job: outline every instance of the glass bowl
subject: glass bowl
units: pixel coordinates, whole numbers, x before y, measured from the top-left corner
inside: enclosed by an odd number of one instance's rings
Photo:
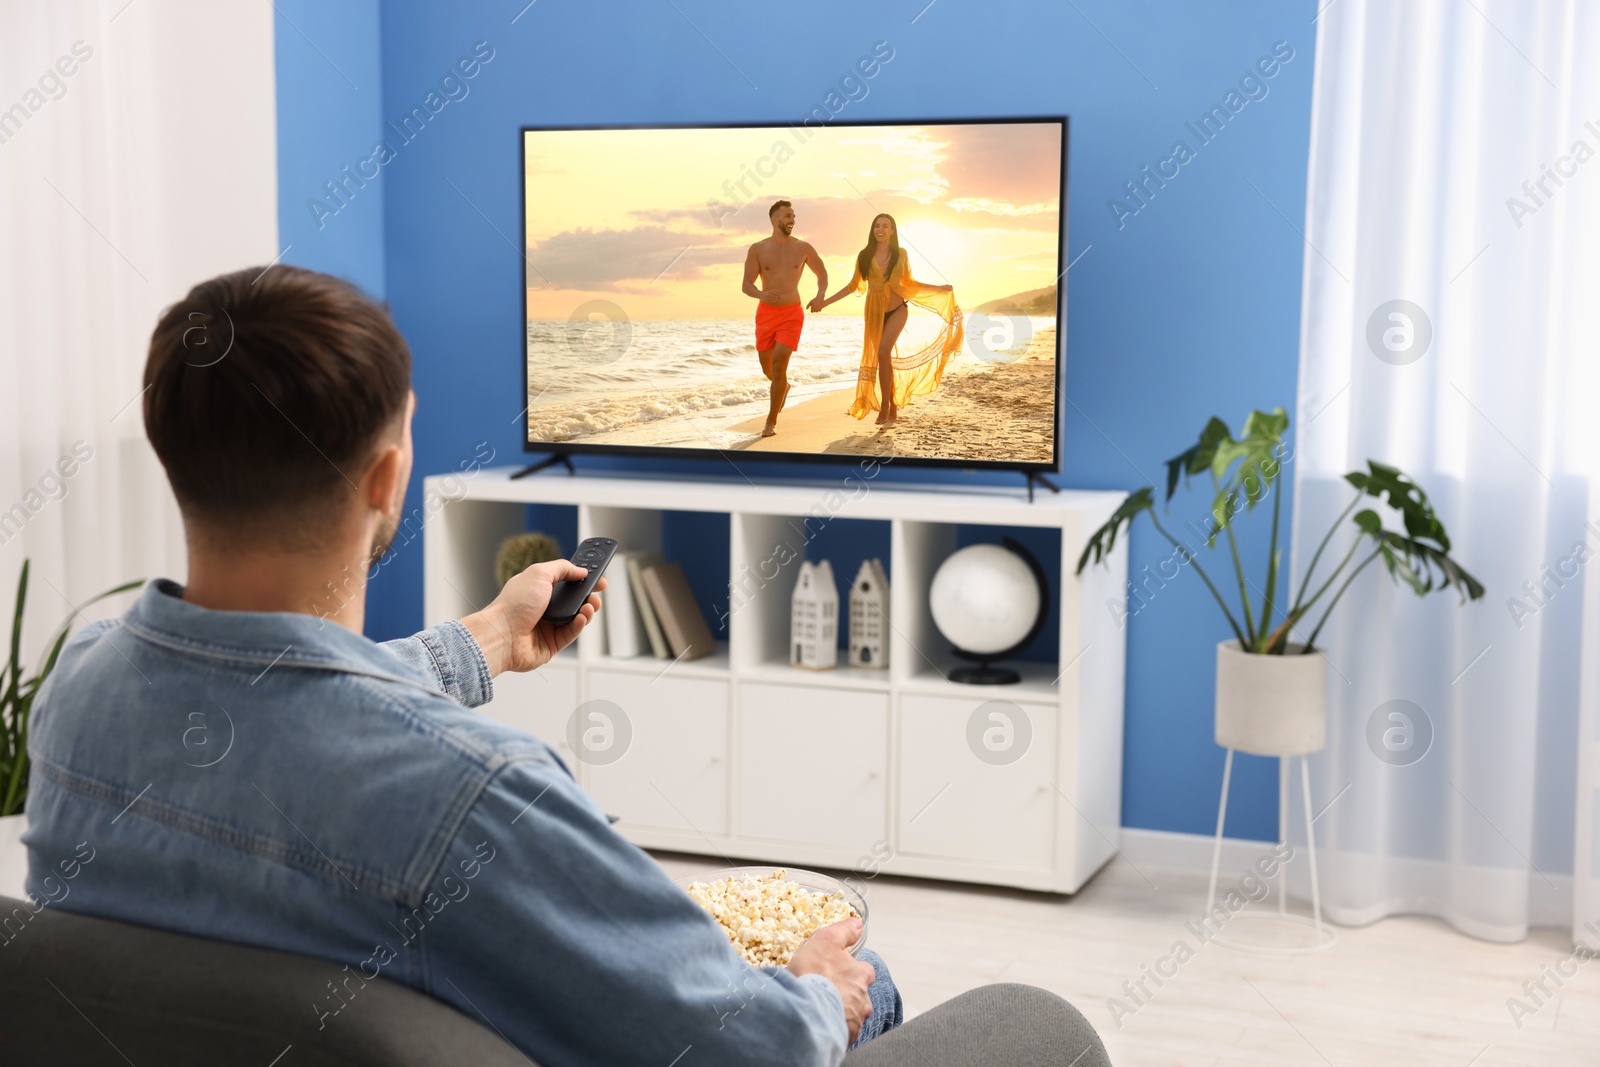
[[[777,871],[784,871],[783,880],[796,884],[807,890],[839,895],[854,909],[862,924],[860,936],[846,950],[855,957],[867,942],[868,910],[865,899],[858,891],[836,878],[817,872],[790,866],[751,865],[711,869],[677,877],[672,880],[686,891],[692,883],[750,877],[765,878]]]

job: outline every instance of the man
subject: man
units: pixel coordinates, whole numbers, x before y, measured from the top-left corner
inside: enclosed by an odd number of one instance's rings
[[[798,290],[803,269],[808,266],[818,277],[818,293],[812,305],[823,299],[827,288],[827,270],[812,245],[792,236],[796,215],[789,200],[777,200],[769,209],[772,235],[749,246],[742,287],[744,293],[759,300],[756,315],[756,345],[763,374],[771,380],[769,412],[761,437],[775,436],[777,417],[784,405],[789,389],[786,373],[789,357],[798,346],[804,318]]]
[[[166,311],[152,336],[143,405],[147,432],[183,512],[189,559],[188,584],[152,580],[126,616],[89,625],[67,644],[38,704],[30,740],[30,889],[36,896],[53,859],[88,841],[96,863],[61,906],[86,913],[329,959],[327,983],[305,991],[321,1028],[362,1009],[361,987],[378,976],[408,984],[492,1025],[539,1064],[669,1064],[692,1045],[697,1063],[836,1065],[850,1042],[898,1023],[898,999],[885,973],[845,951],[860,929],[854,920],[818,930],[784,969],[745,966],[720,928],[643,852],[623,839],[545,743],[468,710],[491,699],[494,674],[539,668],[587,627],[600,605],[595,596],[564,626],[540,620],[555,584],[587,573],[566,561],[530,566],[481,611],[382,646],[363,638],[364,586],[327,615],[327,590],[367,571],[394,538],[412,465],[410,355],[386,313],[344,281],[282,265],[205,281]]]

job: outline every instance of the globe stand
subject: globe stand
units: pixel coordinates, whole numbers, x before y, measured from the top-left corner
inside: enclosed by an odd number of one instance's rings
[[[1026,563],[1033,575],[1039,591],[1039,608],[1030,629],[1022,639],[1009,648],[991,653],[973,653],[952,645],[952,652],[959,657],[975,661],[978,666],[953,668],[945,673],[948,680],[962,684],[983,685],[1018,684],[1021,680],[1020,672],[1007,668],[994,666],[995,662],[1013,657],[1031,644],[1039,635],[1047,618],[1050,599],[1047,576],[1040,562],[1023,544],[1010,537],[1001,537],[1001,543]]]
[[[1021,682],[1021,676],[1017,671],[1007,668],[993,666],[989,658],[985,657],[974,667],[958,667],[948,671],[947,678],[951,681],[964,684],[985,685],[1015,684]],[[962,655],[961,650],[955,649],[956,655]]]

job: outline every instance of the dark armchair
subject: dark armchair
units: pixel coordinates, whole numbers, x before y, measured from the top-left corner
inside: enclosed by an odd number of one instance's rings
[[[34,914],[19,901],[0,896],[0,1059],[15,1067],[127,1064],[196,1067],[226,1064],[260,1067],[456,1067],[528,1067],[530,1062],[484,1022],[400,984],[381,979],[368,983],[338,1016],[321,1020],[306,991],[320,989],[329,972],[326,961],[62,912],[49,906]],[[1099,1039],[1082,1015],[1055,994],[1024,985],[991,985],[957,996],[849,1054],[847,1067],[1046,1067],[1105,1067],[1109,1063]]]

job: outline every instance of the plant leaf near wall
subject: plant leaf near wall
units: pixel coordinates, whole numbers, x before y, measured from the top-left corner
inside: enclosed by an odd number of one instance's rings
[[[23,813],[25,805],[29,770],[27,751],[28,729],[34,701],[40,689],[53,671],[70,631],[71,615],[50,639],[48,652],[37,672],[25,677],[22,668],[21,639],[29,576],[29,561],[24,560],[20,574],[13,613],[7,662],[0,672],[4,687],[0,692],[0,817]],[[137,588],[143,584],[142,578],[107,590],[85,602],[84,607],[111,596]]]

